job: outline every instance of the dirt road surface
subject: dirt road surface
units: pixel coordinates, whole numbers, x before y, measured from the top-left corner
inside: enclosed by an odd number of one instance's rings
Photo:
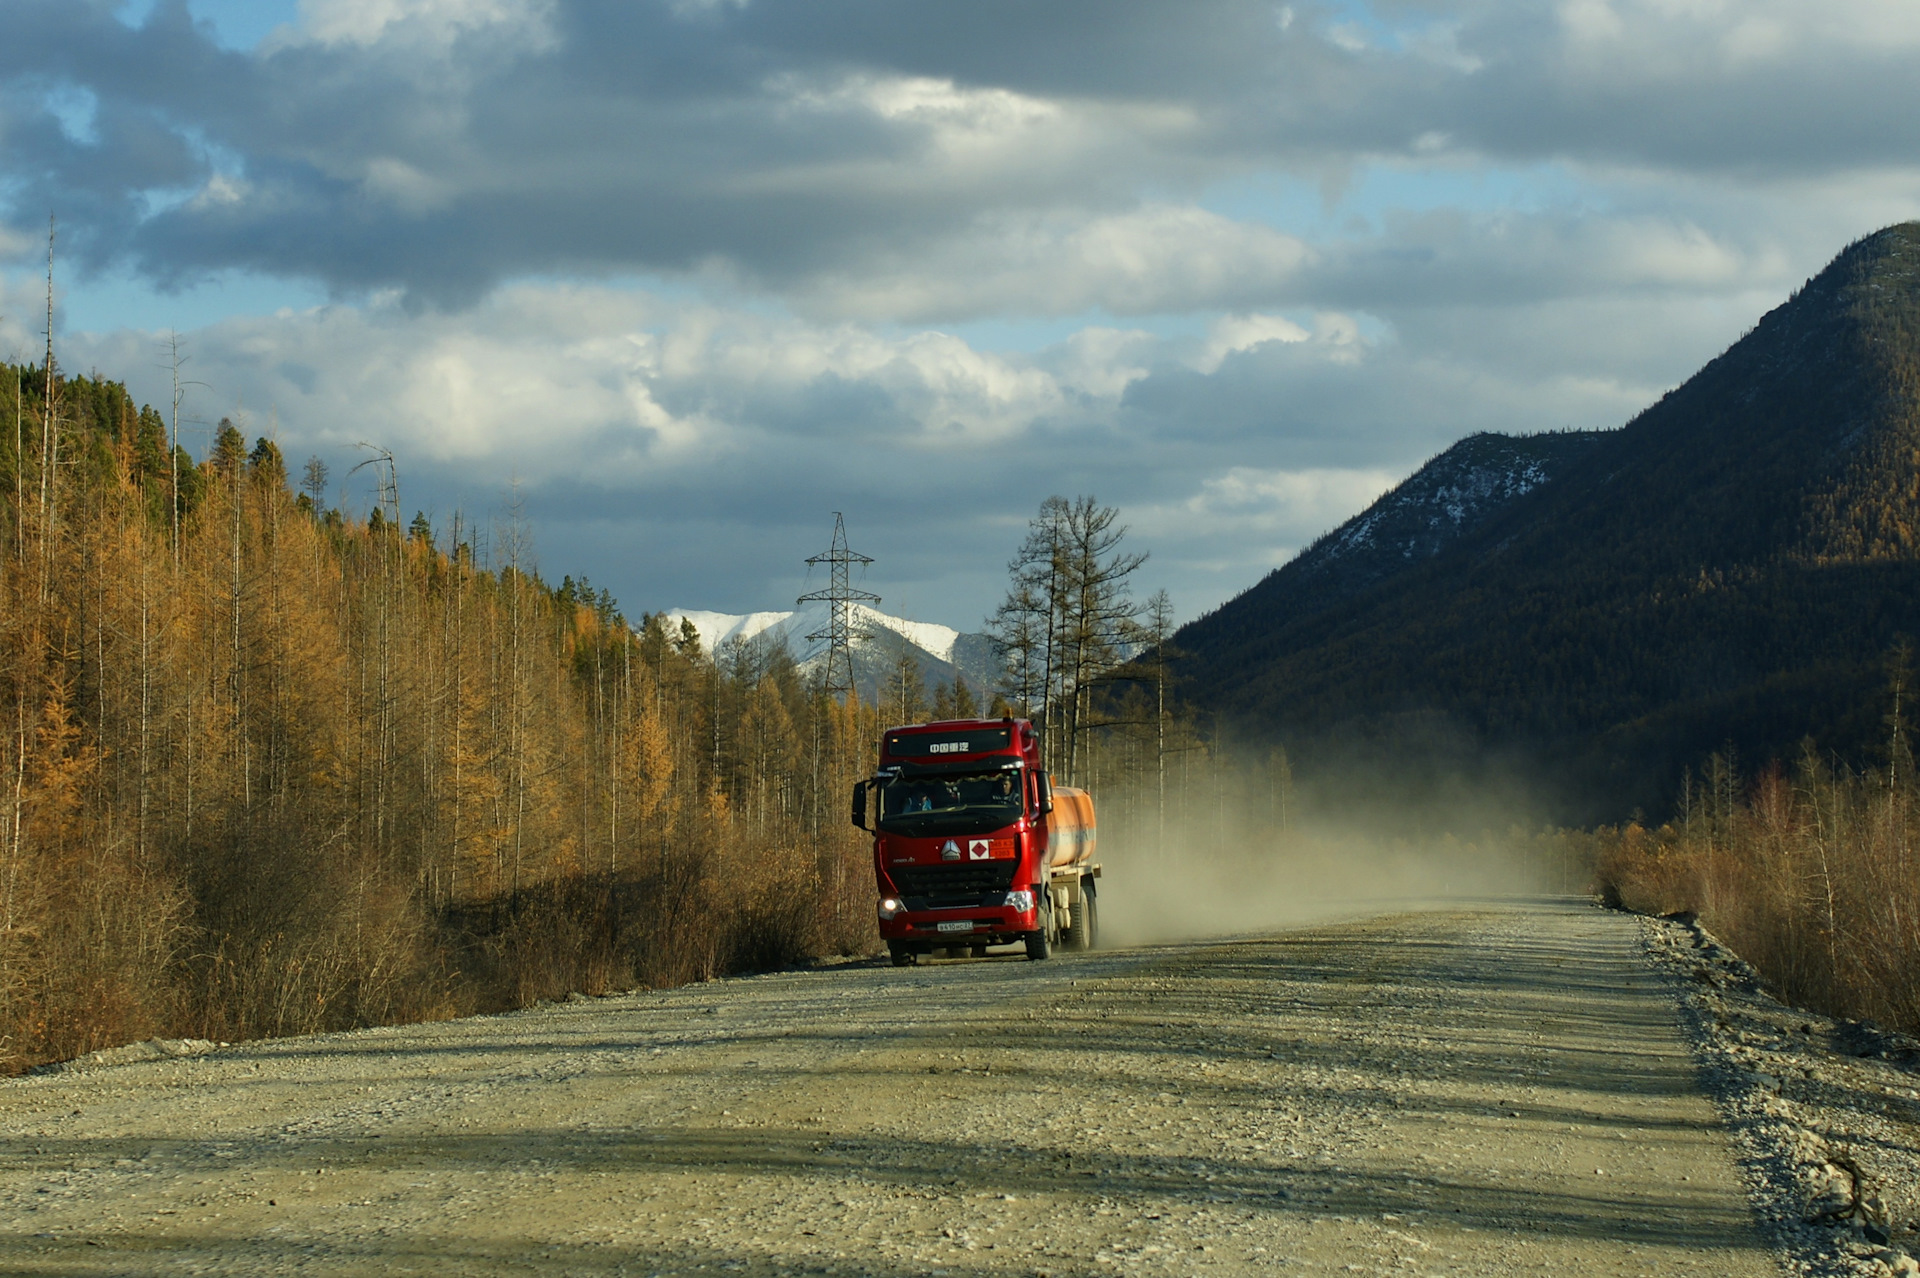
[[[1688,1275],[1734,1278],[1780,1272],[1755,1230],[1731,1154],[1677,1027],[1674,991],[1645,961],[1636,922],[1580,903],[1543,903],[1417,911],[1263,937],[1056,957],[948,961],[907,969],[861,964],[570,1003],[502,1017],[238,1046],[203,1055],[0,1083],[0,1273],[109,1274],[1025,1275],[1270,1273]]]

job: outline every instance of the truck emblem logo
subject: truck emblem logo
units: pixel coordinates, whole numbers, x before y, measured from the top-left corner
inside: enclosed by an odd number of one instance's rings
[[[956,861],[960,859],[960,849],[954,840],[950,839],[942,846],[941,855],[943,860]]]
[[[982,860],[990,858],[989,841],[982,839],[971,839],[968,846],[968,855],[970,860]]]

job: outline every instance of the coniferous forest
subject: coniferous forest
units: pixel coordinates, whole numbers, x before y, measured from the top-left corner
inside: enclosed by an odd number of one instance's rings
[[[530,529],[511,512],[485,523],[401,526],[377,506],[364,521],[316,505],[325,477],[309,468],[297,495],[278,447],[224,422],[203,464],[169,445],[167,423],[112,382],[0,368],[0,702],[0,1064],[13,1069],[151,1035],[239,1039],[505,1007],[571,991],[675,981],[866,946],[871,929],[871,869],[842,802],[876,738],[879,709],[826,697],[780,652],[703,653],[695,636],[628,621],[591,585],[545,583],[532,566]]]

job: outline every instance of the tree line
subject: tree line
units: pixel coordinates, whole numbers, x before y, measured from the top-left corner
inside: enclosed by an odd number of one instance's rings
[[[108,380],[64,377],[50,361],[0,370],[0,541],[0,1063],[11,1070],[154,1034],[234,1040],[506,1007],[574,990],[666,983],[870,944],[872,887],[867,852],[842,812],[849,782],[869,769],[882,708],[828,697],[786,654],[739,645],[709,654],[692,631],[649,616],[632,623],[591,583],[543,581],[517,507],[485,522],[399,523],[395,502],[360,517],[323,506],[325,466],[309,461],[296,492],[278,446],[223,420],[203,462],[168,440],[170,422]]]

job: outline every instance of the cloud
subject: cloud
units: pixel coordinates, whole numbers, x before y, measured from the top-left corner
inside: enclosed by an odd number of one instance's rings
[[[1359,165],[1535,165],[1770,182],[1914,164],[1920,85],[1906,70],[1920,37],[1910,5],[1848,0],[1816,8],[1788,1],[1463,0],[1444,6],[1291,7],[1286,21],[1255,0],[1185,5],[930,1],[905,11],[877,0],[761,0],[750,4],[580,0],[307,0],[300,19],[248,53],[224,50],[173,0],[130,28],[103,1],[21,0],[0,65],[0,153],[14,225],[61,208],[95,264],[124,260],[163,283],[233,268],[320,281],[345,297],[397,286],[417,304],[470,306],[501,282],[537,274],[689,273],[842,315],[931,323],[998,312],[1060,314],[1296,305],[1328,261],[1294,234],[1204,208],[1210,185],[1257,171],[1322,182]],[[1684,234],[1664,252],[1609,253],[1626,270],[1664,279],[1715,266]],[[95,104],[86,130],[66,128],[80,100]]]
[[[223,48],[182,0],[160,0],[135,24],[110,0],[15,0],[0,57],[0,255],[17,269],[0,301],[0,339],[31,352],[45,212],[59,212],[63,273],[101,314],[120,288],[163,317],[170,289],[202,300],[230,281],[287,280],[333,304],[198,325],[187,337],[210,417],[241,404],[344,472],[360,439],[395,449],[410,506],[485,510],[517,476],[558,570],[590,572],[633,606],[779,606],[827,511],[843,508],[885,566],[891,605],[961,626],[991,605],[998,565],[1045,494],[1091,492],[1123,508],[1186,610],[1212,605],[1465,432],[1618,424],[1717,352],[1853,237],[1920,211],[1920,15],[1894,0],[1362,0],[1275,6],[1262,0],[922,0],[313,0],[252,50]],[[157,403],[152,335],[104,322],[98,334],[64,334],[67,364],[125,376]]]
[[[817,315],[882,316],[908,322],[938,322],[1007,313],[1068,316],[1097,311],[1123,316],[1254,305],[1299,291],[1292,283],[1313,255],[1296,237],[1189,206],[1152,205],[1109,216],[992,217],[954,231],[934,247],[874,253],[857,272],[821,271],[795,281],[790,290],[796,304]]]
[[[551,38],[551,6],[548,0],[301,0],[299,26],[281,28],[264,43],[261,53],[269,55],[311,44],[326,48],[348,45],[364,49],[383,42],[444,52],[470,32],[504,33],[533,47],[545,47]]]
[[[1403,346],[1373,318],[1339,313],[1227,316],[1196,337],[1090,325],[1030,354],[985,351],[955,335],[820,321],[628,288],[527,282],[498,291],[468,312],[414,314],[397,297],[227,320],[183,336],[196,387],[187,412],[200,423],[239,413],[249,435],[275,428],[291,460],[320,454],[346,486],[335,497],[363,511],[371,493],[344,478],[367,441],[397,454],[403,503],[433,513],[443,527],[456,508],[483,525],[517,483],[552,572],[587,573],[636,610],[699,603],[740,610],[782,602],[829,511],[847,510],[893,601],[924,619],[971,627],[995,602],[997,572],[1044,495],[1090,492],[1120,507],[1155,560],[1142,585],[1166,585],[1188,612],[1216,604],[1468,429],[1613,424],[1639,405],[1634,390],[1551,375],[1513,377],[1488,360],[1435,361]],[[65,336],[62,361],[126,375],[139,399],[164,404],[168,391],[156,334],[121,331]],[[31,279],[0,295],[6,313],[33,298]],[[186,442],[203,449],[203,425]]]
[[[1237,574],[1250,581],[1249,572],[1279,567],[1311,541],[1363,508],[1405,476],[1382,468],[1314,468],[1290,470],[1238,466],[1202,481],[1197,489],[1175,500],[1145,504],[1128,511],[1130,532],[1184,573]]]
[[[1267,342],[1302,342],[1310,339],[1310,332],[1296,323],[1283,317],[1254,314],[1225,316],[1213,324],[1202,349],[1189,363],[1197,371],[1208,374],[1216,372],[1228,356],[1257,347]]]

